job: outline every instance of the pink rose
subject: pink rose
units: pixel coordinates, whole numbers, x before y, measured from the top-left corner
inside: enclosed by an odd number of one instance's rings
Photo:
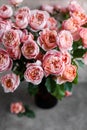
[[[32,33],[26,34],[25,35],[24,31],[21,39],[21,42],[25,43],[31,41],[29,40],[34,40],[34,37]]]
[[[83,56],[83,61],[86,66],[87,64],[87,51]]]
[[[15,60],[20,59],[21,55],[21,49],[18,47],[14,47],[16,48],[8,49],[7,50],[7,51],[10,57]]]
[[[65,96],[68,97],[72,95],[72,92],[66,91],[65,92]]]
[[[11,29],[11,25],[10,21],[2,20],[0,22],[0,41],[2,41],[2,38],[5,32],[10,30]]]
[[[39,53],[39,47],[35,41],[31,39],[27,42],[25,43],[24,43],[21,49],[22,51],[22,53],[26,59],[31,59],[36,58],[36,57]]]
[[[83,43],[84,48],[87,48],[87,28],[81,28],[79,32],[79,34],[82,40],[82,45]]]
[[[46,51],[50,50],[56,47],[57,46],[56,42],[57,32],[54,30],[44,29],[41,33],[40,31],[40,36],[38,38],[37,42],[42,49]]]
[[[41,9],[48,12],[49,13],[53,13],[54,9],[54,7],[50,5],[43,5],[42,4]]]
[[[63,52],[62,55],[62,61],[66,64],[71,64],[71,54],[70,56],[69,52],[65,51],[67,52]]]
[[[16,6],[24,1],[22,0],[9,0],[12,5]]]
[[[57,30],[57,22],[53,17],[49,17],[47,21],[46,28],[48,28],[52,30]]]
[[[10,29],[12,30],[7,31],[4,35],[2,40],[5,47],[8,48],[14,48],[20,45],[20,39],[18,31],[16,30]]]
[[[72,34],[75,33],[80,26],[81,25],[79,25],[77,20],[71,17],[71,18],[68,19],[63,21],[62,26],[62,28],[71,32]]]
[[[15,15],[22,13],[26,13],[25,14],[30,17],[31,13],[30,9],[26,6],[19,8],[16,13]]]
[[[71,12],[84,12],[84,11],[77,1],[76,0],[72,0],[68,6],[68,10]]]
[[[14,92],[16,90],[20,83],[20,77],[17,75],[13,73],[9,73],[11,74],[6,74],[6,75],[1,77],[1,82],[2,86],[4,89],[5,93],[12,92]]]
[[[71,82],[75,79],[76,75],[77,67],[74,65],[68,64],[70,65],[66,65],[64,70],[62,74],[63,75],[57,76],[56,80],[57,84],[62,84],[66,82]]]
[[[11,114],[12,113],[17,114],[25,112],[25,109],[22,102],[14,102],[16,103],[12,103],[10,107]]]
[[[26,81],[36,85],[40,84],[43,78],[44,74],[44,72],[41,66],[41,62],[39,61],[35,62],[37,63],[31,63],[27,65],[27,68],[24,74],[24,77]]]
[[[13,14],[13,12],[12,7],[11,7],[8,5],[2,5],[0,8],[0,17],[3,18],[8,18],[12,16]]]
[[[0,73],[2,73],[4,71],[11,69],[13,64],[12,65],[12,60],[10,59],[8,54],[6,50],[5,52],[5,50],[0,48]]]
[[[43,29],[46,25],[47,20],[48,16],[48,14],[44,11],[38,10],[35,10],[31,11],[31,16],[29,22],[29,24],[33,31],[38,31]]]
[[[15,18],[16,22],[15,20],[17,26],[21,29],[23,29],[27,27],[28,25],[28,19],[26,15],[24,14],[26,13],[21,13],[16,15],[16,20]]]
[[[71,50],[72,49],[73,39],[73,38],[70,32],[65,30],[63,30],[60,32],[59,33],[57,37],[57,44],[60,50],[63,51]]]
[[[44,55],[43,60],[43,66],[45,73],[46,77],[47,76],[51,74],[54,75],[58,75],[62,74],[62,73],[64,69],[64,62],[62,60],[62,55],[59,51],[55,50],[50,50],[52,51],[49,51]]]

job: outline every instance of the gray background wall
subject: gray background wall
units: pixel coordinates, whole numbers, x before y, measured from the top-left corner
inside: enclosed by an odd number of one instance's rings
[[[23,3],[23,5],[26,5],[30,7],[30,9],[33,9],[43,4],[56,4],[56,3],[60,5],[64,6],[68,4],[70,0],[24,0]],[[79,82],[86,82],[87,80],[87,66],[82,67],[84,68],[79,68]],[[78,0],[78,1],[80,4],[86,11],[87,13],[87,0]],[[4,4],[8,3],[8,0],[0,0],[0,7],[3,3]]]

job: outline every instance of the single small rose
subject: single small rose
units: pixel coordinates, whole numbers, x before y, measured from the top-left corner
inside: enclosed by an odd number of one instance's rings
[[[0,48],[0,73],[4,72],[2,71],[6,71],[10,69],[11,69],[13,64],[11,63],[13,63],[8,54],[6,50],[5,52],[5,50]]]
[[[39,53],[39,47],[35,41],[31,39],[27,42],[25,43],[24,43],[21,49],[22,51],[23,56],[27,59],[31,59],[36,58],[36,57]]]
[[[16,48],[8,49],[7,50],[7,51],[10,57],[14,60],[20,59],[21,55],[21,51],[20,47],[14,47]]]
[[[41,33],[40,31],[40,36],[38,38],[37,42],[42,49],[46,51],[50,50],[56,47],[57,46],[56,42],[57,32],[54,30],[50,30],[47,28],[48,29],[44,29]]]
[[[10,30],[11,29],[11,25],[10,21],[5,20],[1,20],[0,23],[0,41],[2,41],[2,38],[5,32]]]
[[[11,113],[17,114],[25,112],[25,110],[24,106],[22,102],[16,102],[11,104],[10,109]]]
[[[27,65],[27,68],[24,74],[24,77],[26,81],[36,85],[40,84],[43,78],[44,74],[44,72],[41,66],[38,62],[34,63],[31,63]]]
[[[60,50],[63,51],[71,50],[72,49],[73,39],[73,38],[70,32],[65,30],[63,30],[60,32],[59,33],[57,37],[57,44]]]
[[[12,5],[16,6],[24,1],[22,0],[9,0],[9,1]]]
[[[70,65],[66,65],[64,70],[62,74],[63,75],[57,76],[56,80],[57,84],[62,84],[66,82],[72,82],[75,78],[76,77],[77,67],[75,65],[69,64]]]
[[[42,10],[47,11],[47,12],[52,14],[54,10],[54,7],[50,5],[42,5],[41,8]]]
[[[31,16],[29,22],[29,24],[32,30],[34,31],[38,31],[44,29],[44,28],[46,25],[47,20],[48,16],[48,14],[44,11],[36,10],[32,10],[31,12]]]
[[[12,7],[11,7],[8,5],[2,5],[0,8],[0,17],[3,18],[10,18],[13,14],[13,12]]]
[[[17,26],[21,29],[23,29],[27,27],[28,25],[28,19],[26,15],[24,14],[26,13],[21,13],[16,15],[16,20],[15,18],[16,22],[15,20]]]
[[[65,96],[68,97],[72,95],[72,92],[66,91],[65,92]]]
[[[62,73],[64,69],[64,62],[62,60],[62,56],[61,52],[60,52],[56,50],[53,50],[49,51],[44,55],[43,60],[43,66],[45,73],[46,76],[51,75],[49,74],[54,75],[58,75],[62,74]]]
[[[18,31],[16,30],[10,29],[12,30],[7,31],[4,35],[2,40],[5,47],[8,48],[14,48],[20,45],[20,39]]]
[[[2,87],[4,88],[4,92],[6,93],[10,92],[14,92],[16,90],[20,83],[20,77],[17,75],[13,73],[9,73],[11,74],[7,74],[4,76],[2,76],[0,80],[1,80]]]

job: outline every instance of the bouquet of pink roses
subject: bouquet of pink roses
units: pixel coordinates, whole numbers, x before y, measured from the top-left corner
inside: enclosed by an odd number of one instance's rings
[[[87,64],[87,35],[86,37],[87,29],[87,16],[85,12],[81,7],[75,0],[71,1],[67,7],[61,7],[58,5],[44,5],[39,9],[30,10],[30,8],[26,6],[20,8],[19,5],[23,0],[10,0],[11,5],[2,5],[0,8],[0,41],[1,45],[0,50],[0,74],[6,71],[11,70],[11,72],[1,76],[0,82],[6,93],[15,91],[19,85],[21,81],[25,80],[29,83],[29,87],[28,91],[34,95],[38,90],[38,86],[45,78],[45,86],[47,90],[50,94],[54,96],[58,99],[62,99],[63,97],[68,96],[72,94],[72,84],[77,84],[78,80],[78,66],[82,66],[84,63]],[[20,102],[11,104],[11,112],[13,113],[26,115],[31,117],[34,116],[34,113]],[[12,6],[15,10],[13,12]],[[30,116],[29,113],[33,113]]]

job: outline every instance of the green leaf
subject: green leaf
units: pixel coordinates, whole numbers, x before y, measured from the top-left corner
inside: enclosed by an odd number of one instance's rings
[[[80,67],[83,67],[84,65],[83,61],[81,60],[76,59],[77,62]]]
[[[58,85],[57,83],[55,90],[52,94],[54,96],[58,99],[61,100],[65,95],[65,91],[63,83],[62,85]]]
[[[16,115],[19,117],[23,117],[24,115],[24,113],[20,113]]]
[[[74,80],[73,81],[74,84],[77,84],[78,82],[78,72]]]
[[[50,91],[50,93],[54,91],[56,86],[56,82],[51,78],[49,76],[46,80],[46,81],[45,85],[48,91],[49,93]]]
[[[26,105],[24,106],[25,108],[25,112],[17,114],[18,117],[21,117],[26,116],[30,118],[34,118],[35,117],[35,113],[33,111],[28,108],[30,107]]]
[[[82,49],[78,49],[74,50],[73,54],[72,54],[74,58],[80,58],[85,54],[86,50],[81,48]]]
[[[49,92],[58,99],[60,99],[60,100],[64,97],[65,93],[65,90],[63,84],[62,85],[56,84],[56,82],[50,77],[49,76],[46,80],[46,81],[45,85],[48,91]]]
[[[67,90],[71,92],[72,90],[72,83],[71,82],[67,82],[63,84],[65,85],[64,86],[65,90]]]
[[[25,110],[24,115],[28,117],[33,118],[35,117],[35,113],[30,109],[29,110],[29,106],[25,105]]]
[[[37,94],[38,90],[38,86],[31,83],[29,83],[28,87],[28,91],[30,95],[35,96]]]
[[[73,44],[73,50],[77,50],[78,48],[78,47],[82,46],[82,40],[81,39],[78,41],[74,41]]]

